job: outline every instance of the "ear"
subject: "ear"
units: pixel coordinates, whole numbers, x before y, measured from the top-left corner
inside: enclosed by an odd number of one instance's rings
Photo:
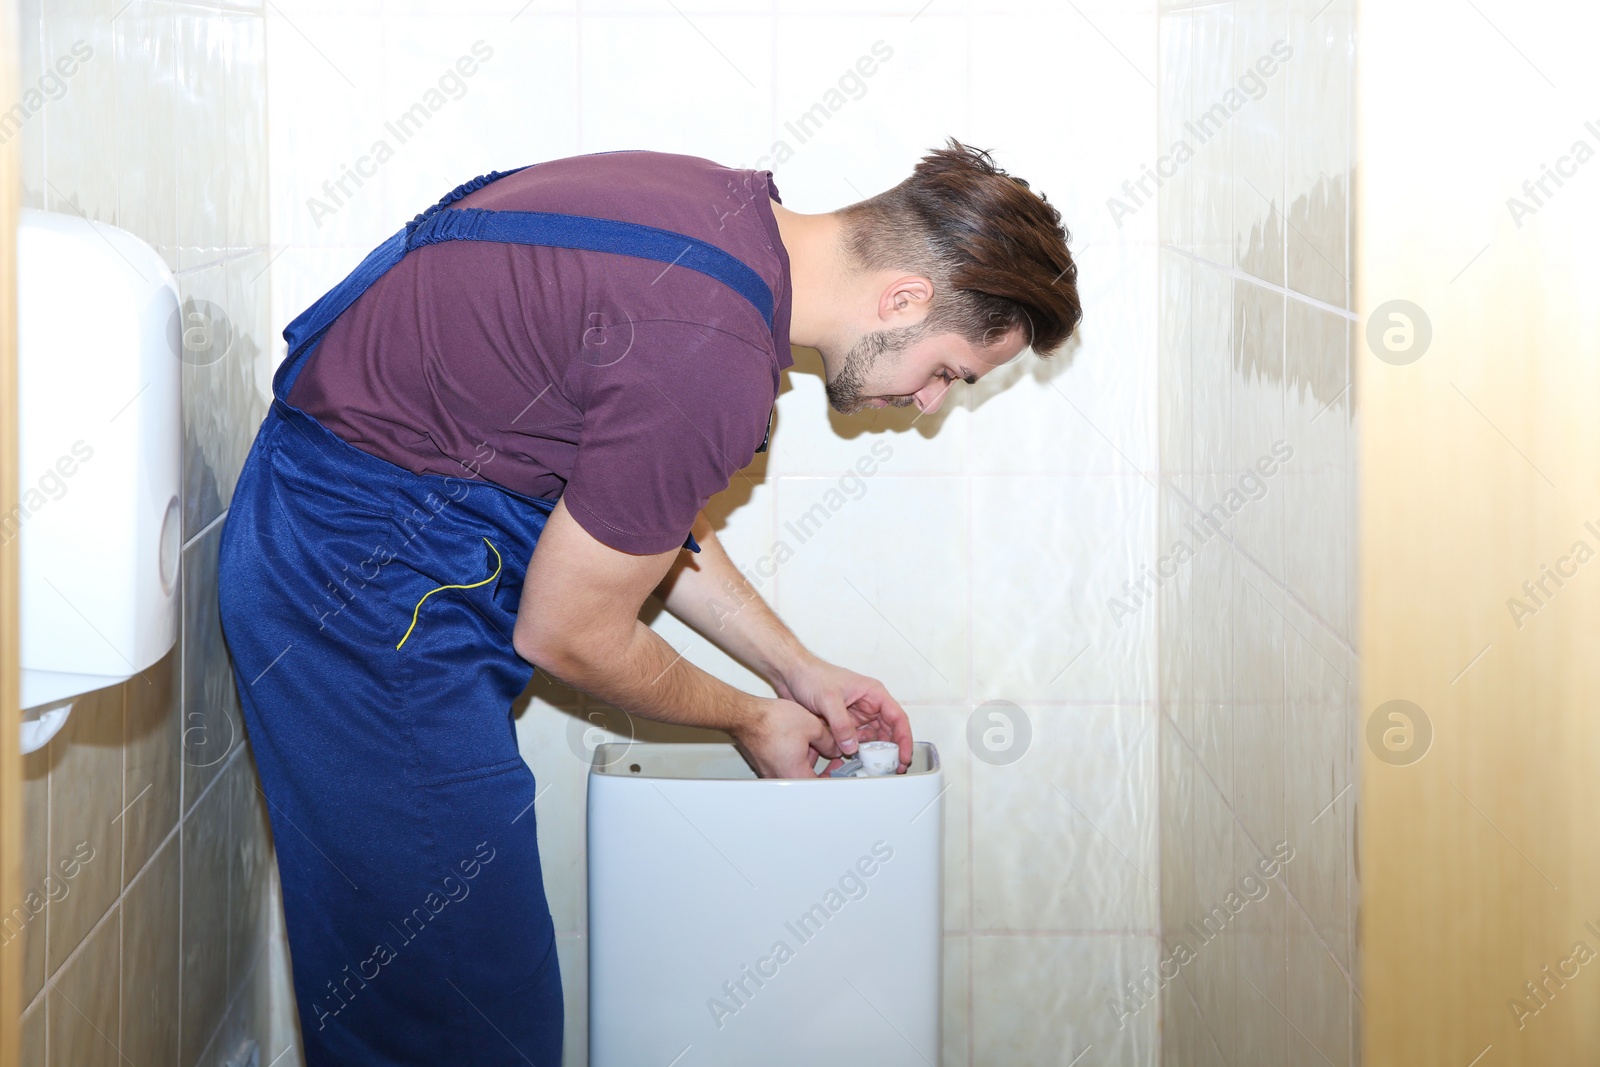
[[[883,290],[877,310],[881,321],[887,326],[896,328],[911,325],[922,320],[933,298],[934,284],[925,276],[910,274],[895,278]]]

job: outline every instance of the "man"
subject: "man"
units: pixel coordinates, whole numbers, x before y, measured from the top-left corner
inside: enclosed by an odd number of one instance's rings
[[[951,140],[895,189],[837,212],[808,216],[782,208],[770,172],[730,169],[696,157],[627,150],[557,160],[469,182],[409,224],[285,330],[290,352],[274,378],[275,401],[242,471],[223,534],[219,597],[247,727],[273,824],[307,1065],[559,1063],[563,1002],[535,835],[533,777],[517,752],[509,708],[537,668],[633,715],[726,730],[760,776],[809,776],[873,738],[897,741],[903,773],[913,751],[907,715],[878,681],[813,657],[759,597],[724,553],[701,510],[766,443],[790,342],[819,350],[836,410],[909,405],[935,412],[956,380],[970,383],[1030,345],[1043,355],[1063,344],[1080,319],[1075,269],[1057,210],[979,153]],[[685,661],[637,617],[649,596],[769,681],[775,696],[744,694]]]

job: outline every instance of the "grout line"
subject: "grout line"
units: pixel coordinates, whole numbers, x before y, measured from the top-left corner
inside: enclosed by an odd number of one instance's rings
[[[1340,962],[1325,938],[1296,894],[1288,892],[1287,878],[1284,884],[1286,898],[1293,904],[1325,952],[1344,978],[1354,999],[1365,1005],[1360,993],[1360,984],[1352,974],[1352,970]]]
[[[1294,590],[1272,573],[1251,553],[1238,544],[1227,530],[1218,530],[1217,535],[1224,538],[1237,555],[1248,562],[1289,601],[1295,604],[1309,618],[1316,623],[1351,656],[1358,656],[1358,652],[1347,638],[1341,634],[1318,612],[1310,607]],[[1188,494],[1164,476],[1161,481],[1195,511],[1204,513]]]
[[[202,272],[239,261],[259,252],[265,251],[268,245],[254,246],[220,247],[216,250],[221,254],[216,258],[189,265],[171,272],[175,280],[182,280]],[[194,250],[193,246],[178,246],[177,251]]]
[[[127,873],[129,835],[128,828],[131,821],[124,818],[132,802],[127,799],[128,785],[129,719],[131,701],[128,692],[128,686],[120,686],[122,711],[120,737],[120,810],[112,821],[116,823],[121,842],[119,861],[118,901],[108,908],[107,913],[118,911],[117,995],[117,1015],[115,1045],[120,1060],[127,1058],[121,1056],[125,993],[123,988],[124,960],[124,948],[127,938],[127,925],[123,920],[121,901],[132,882]],[[179,971],[181,983],[181,956]]]
[[[181,547],[186,550],[195,544],[226,518],[229,508],[224,508],[218,515],[211,520],[202,528],[185,541]]]
[[[48,994],[50,983],[59,979],[64,971],[83,950],[83,945],[94,935],[113,913],[122,908],[130,892],[152,867],[157,856],[176,836],[181,839],[182,829],[190,815],[180,810],[179,817],[133,876],[119,890],[118,894],[108,905],[106,911],[83,936],[57,969],[48,974],[48,980],[22,1010],[23,1015]],[[218,772],[216,778],[196,800],[190,811],[216,786],[243,749],[242,745],[236,747]],[[180,869],[179,885],[180,901],[180,950],[181,954],[182,876],[182,858],[180,853],[179,861]],[[122,861],[126,864],[126,852]]]
[[[1163,616],[1170,610],[1159,586],[1155,596],[1150,642],[1151,654],[1148,690],[1154,695],[1155,761],[1151,798],[1154,832],[1153,851],[1154,885],[1153,916],[1158,971],[1164,942],[1165,872],[1163,841],[1163,805],[1168,786],[1163,774],[1165,743],[1160,710],[1163,688]],[[1148,558],[1159,563],[1163,533],[1164,498],[1160,488],[1163,459],[1162,436],[1163,421],[1162,393],[1163,377],[1161,306],[1164,273],[1160,258],[1163,198],[1159,183],[1154,202],[1156,246],[1155,262],[1156,288],[1154,364],[1150,394],[1152,409],[1148,430],[1153,440],[1147,442],[1156,475]],[[1162,103],[1167,82],[1162,45],[1162,18],[1159,7],[1151,21],[1155,61],[1151,158],[1159,158],[1162,128]],[[1158,989],[1155,1020],[1150,1026],[1155,1064],[1164,1063],[1166,993]]]
[[[978,930],[944,930],[945,936],[954,936],[997,939],[1025,937],[1069,937],[1078,938],[1141,939],[1162,937],[1160,930],[1152,928],[1105,929],[1051,928],[1034,929]]]
[[[962,406],[968,413],[963,430],[963,478],[966,504],[965,531],[967,565],[965,569],[965,587],[966,647],[967,655],[964,709],[968,717],[974,712],[976,692],[975,671],[975,604],[973,553],[973,464],[974,446],[971,422],[973,394],[969,389],[962,394]],[[969,744],[964,755],[968,785],[965,808],[967,924],[967,932],[970,936],[976,929],[975,831],[974,827],[978,785],[975,754]],[[975,941],[968,937],[966,960],[966,1046],[968,1067],[976,1061],[975,1024],[977,975]],[[969,7],[966,43],[968,55],[969,105],[972,31]]]
[[[1279,728],[1280,734],[1278,819],[1287,839],[1289,803],[1288,792],[1290,738],[1288,728],[1289,688],[1288,654],[1290,645],[1288,630],[1292,628],[1286,615],[1279,613],[1280,673]],[[1287,297],[1281,318],[1278,354],[1280,362],[1277,394],[1279,425],[1286,439],[1288,435],[1287,395],[1289,382],[1287,360],[1289,341],[1289,317]],[[1290,202],[1288,198],[1289,166],[1287,156],[1288,126],[1287,105],[1284,114],[1285,144],[1280,190],[1283,223],[1281,276],[1284,280],[1285,292],[1291,278],[1288,252],[1291,241]],[[1280,525],[1276,542],[1278,573],[1287,576],[1287,501],[1277,515]],[[1290,975],[1289,940],[1286,924],[1282,955],[1286,1002]],[[1294,36],[1288,25],[1288,10],[1286,4],[1282,12],[1284,18],[1283,39],[1288,40]],[[1286,71],[1286,93],[1292,93],[1294,68]],[[1286,1063],[1290,1046],[1290,1033],[1285,1029],[1283,1052]],[[1285,873],[1282,882],[1288,898],[1289,879]]]
[[[177,674],[173,682],[176,687],[179,718],[179,770],[177,786],[178,802],[177,818],[172,832],[177,834],[178,866],[179,873],[177,886],[179,917],[177,932],[179,967],[179,992],[175,1013],[180,1059],[182,1053],[183,1017],[184,1013],[181,976],[184,951],[182,918],[185,913],[184,886],[184,841],[182,832],[186,817],[185,799],[188,782],[188,761],[183,758],[183,726],[189,698],[188,687],[185,682],[190,654],[188,638],[190,627],[188,611],[179,610]],[[179,552],[180,595],[187,599],[185,553]]]
[[[1359,322],[1359,316],[1352,310],[1338,307],[1311,296],[1265,280],[1235,267],[1229,266],[1169,243],[1161,242],[1160,249],[1184,257],[1198,264],[1208,266],[1233,279],[1252,283],[1264,289],[1354,322]]]
[[[1228,1062],[1222,1053],[1220,1045],[1212,1032],[1210,1022],[1201,1008],[1197,998],[1189,985],[1188,978],[1180,969],[1177,983],[1182,986],[1194,1009],[1195,1015],[1200,1022],[1217,1054],[1218,1062],[1224,1064]]]
[[[208,1058],[206,1054],[213,1051],[213,1046],[222,1032],[233,1010],[238,1006],[257,970],[267,962],[270,945],[262,942],[258,947],[248,969],[241,978],[238,986],[229,997],[220,1013],[215,1027],[208,1036],[197,1063],[207,1062]],[[259,1050],[265,1055],[266,1049],[264,1041]],[[181,1030],[179,1035],[181,1045]]]
[[[1260,857],[1267,854],[1254,840],[1244,822],[1240,819],[1228,794],[1219,786],[1210,769],[1188,741],[1176,727],[1176,723],[1166,716],[1173,727],[1173,732],[1181,738],[1196,766],[1203,773],[1232,819],[1235,828],[1256,851]],[[1286,877],[1280,875],[1279,879],[1284,896],[1294,903],[1345,978],[1352,993],[1359,997],[1357,986],[1349,971],[1344,968],[1327,948],[1326,942],[1310,919],[1308,913],[1290,886]]]

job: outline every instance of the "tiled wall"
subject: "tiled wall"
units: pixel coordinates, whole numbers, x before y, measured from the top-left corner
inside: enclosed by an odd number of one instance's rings
[[[44,903],[17,938],[0,949],[25,956],[24,1065],[215,1065],[253,1037],[266,1064],[297,1042],[288,1008],[287,962],[267,818],[239,713],[215,603],[219,524],[246,449],[265,410],[267,311],[264,22],[260,4],[167,3],[150,0],[22,0],[22,84],[35,87],[63,54],[82,59],[22,126],[24,205],[81,215],[130,230],[162,253],[191,309],[209,315],[217,342],[186,352],[183,373],[184,502],[183,617],[179,646],[139,677],[81,700],[62,733],[26,762],[26,904]]]
[[[929,0],[818,4],[796,0],[468,0],[277,1],[267,9],[271,158],[272,323],[276,331],[406,220],[463,179],[496,168],[612,148],[657,148],[774,170],[786,206],[805,212],[831,210],[898,183],[923,152],[953,135],[986,149],[1058,204],[1073,232],[1087,316],[1075,348],[1047,365],[1029,354],[923,420],[888,411],[843,420],[827,412],[815,354],[801,349],[781,395],[772,449],[719,500],[728,551],[747,565],[772,552],[788,518],[806,509],[859,457],[885,442],[893,457],[760,589],[815,651],[882,678],[910,710],[918,736],[939,744],[952,785],[946,796],[945,1065],[1068,1062],[1093,1045],[1081,1064],[1153,1065],[1159,1012],[1143,1012],[1123,1027],[1112,1007],[1115,993],[1158,957],[1156,612],[1120,618],[1107,603],[1153,559],[1158,496],[1155,392],[1158,237],[1155,205],[1119,220],[1105,201],[1150,158],[1156,135],[1157,17],[1152,3]],[[570,745],[588,711],[574,695],[538,686],[517,719],[522,748],[539,781],[538,823],[568,1002],[568,1064],[586,1061],[584,766]],[[475,40],[495,52],[415,137],[333,204],[323,183],[338,180]],[[1000,766],[976,758],[965,738],[973,708],[993,699],[1019,704],[1032,727],[1025,758]],[[816,103],[880,38],[894,54],[803,143],[784,124]],[[755,679],[665,616],[655,626],[698,665],[760,691]],[[783,162],[766,159],[780,138],[794,154]]]
[[[1157,574],[1149,584],[1159,617],[1161,926],[1163,957],[1148,985],[1162,990],[1162,1062],[1170,1067],[1358,1063],[1360,1014],[1355,984],[1354,751],[1357,654],[1353,636],[1354,414],[1349,386],[1352,6],[1349,0],[1231,0],[1164,7],[1160,15],[1160,154],[1160,264],[1159,421],[1161,485]],[[1273,878],[1262,879],[1259,862],[1292,855]]]

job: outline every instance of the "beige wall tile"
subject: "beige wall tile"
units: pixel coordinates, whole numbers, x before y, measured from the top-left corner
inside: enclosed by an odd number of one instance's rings
[[[118,171],[113,156],[103,149],[115,139],[113,22],[114,8],[109,0],[79,0],[75,3],[48,3],[43,10],[42,60],[53,65],[63,56],[73,57],[74,46],[90,53],[67,81],[68,90],[53,102],[34,133],[45,142],[47,204],[50,209],[115,224]]]
[[[1285,735],[1285,802],[1288,839],[1297,853],[1286,869],[1286,882],[1315,929],[1320,932],[1341,964],[1349,970],[1348,880],[1352,854],[1354,798],[1346,727],[1350,682],[1335,664],[1294,629],[1287,631]]]
[[[1350,322],[1342,316],[1291,298],[1286,308],[1286,349],[1285,440],[1295,452],[1284,468],[1285,511],[1284,516],[1285,583],[1334,632],[1348,638],[1350,631],[1346,607],[1351,576],[1347,566],[1353,525],[1348,506],[1349,487],[1355,473],[1347,460],[1351,384],[1349,369]]]
[[[587,937],[583,935],[558,934],[556,940],[564,1002],[564,1037],[562,1067],[586,1067],[588,1060],[587,1020],[588,1004]]]
[[[177,193],[180,210],[177,222],[177,268],[182,269],[217,259],[227,239],[226,164],[223,154],[227,75],[225,19],[202,9],[177,6],[175,10],[176,76],[175,112]]]
[[[1246,99],[1229,123],[1233,133],[1233,265],[1252,275],[1281,286],[1284,278],[1284,183],[1287,101],[1286,78],[1281,65],[1275,76],[1265,79],[1266,89],[1258,99]],[[1246,3],[1233,4],[1233,52],[1226,76],[1234,84],[1287,33],[1281,3]]]
[[[230,794],[223,781],[203,794],[184,820],[182,832],[182,952],[180,990],[182,1010],[180,1067],[191,1067],[206,1046],[227,1005],[228,949],[228,871],[230,843]]]
[[[121,919],[120,909],[116,909],[83,941],[82,948],[51,981],[48,993],[50,1062],[75,1067],[119,1067],[118,1032]]]
[[[1198,136],[1191,141],[1195,154],[1189,166],[1193,176],[1195,194],[1193,244],[1194,252],[1216,264],[1234,263],[1234,213],[1236,204],[1234,162],[1236,124],[1230,122],[1217,129],[1213,127],[1202,141]],[[1223,97],[1237,76],[1238,59],[1235,44],[1235,4],[1227,3],[1198,7],[1192,12],[1190,94],[1183,115],[1197,119]]]
[[[1188,311],[1192,298],[1194,261],[1170,248],[1159,250],[1158,294],[1156,307],[1158,316],[1157,388],[1159,461],[1162,473],[1181,478],[1192,472],[1193,396],[1191,384],[1191,363],[1193,339],[1192,318]],[[1161,543],[1163,552],[1170,539],[1164,537]]]
[[[1194,473],[1232,476],[1231,398],[1234,386],[1234,350],[1233,279],[1211,263],[1198,263],[1192,271],[1190,305],[1180,312],[1191,317],[1191,457]],[[1191,489],[1197,503],[1208,507],[1216,497],[1201,494],[1198,484]]]
[[[120,12],[112,24],[115,50],[118,193],[117,224],[149,243],[170,263],[175,242],[178,205],[176,196],[174,106],[171,96],[155,88],[171,84],[176,69],[172,6],[163,2],[143,2]]]
[[[942,1048],[941,1067],[967,1067],[971,1062],[969,1053],[970,1023],[971,939],[967,936],[946,934],[943,943],[942,1028]]]
[[[194,346],[184,348],[183,387],[184,459],[186,471],[185,529],[191,538],[226,509],[250,446],[265,415],[270,388],[268,329],[265,317],[268,257],[263,250],[245,253],[231,252],[229,260],[179,275],[180,288],[191,323]]]
[[[127,704],[125,732],[124,791],[126,810],[122,816],[125,846],[124,885],[132,881],[177,823],[180,801],[182,763],[178,681],[177,676],[180,653],[176,648],[155,665],[126,684]]]
[[[1284,439],[1283,395],[1285,297],[1252,281],[1235,280],[1232,324],[1234,373],[1229,404],[1231,461],[1216,496],[1200,501],[1203,508],[1224,502],[1234,514],[1222,526],[1239,548],[1275,579],[1283,580],[1284,477],[1292,465],[1275,465],[1276,449]],[[1272,464],[1273,476],[1262,477],[1260,464]]]
[[[219,524],[183,549],[184,614],[181,640],[183,645],[182,745],[184,765],[184,809],[189,810],[222,769],[230,753],[246,741],[231,664],[222,633],[216,595],[218,558],[221,528]]]
[[[1132,703],[1153,698],[1155,611],[1152,601],[1127,592],[1148,570],[1150,547],[1155,540],[1156,491],[1146,479],[1133,473],[1075,478],[1002,476],[975,479],[971,485],[972,543],[986,548],[972,553],[972,623],[970,636],[974,695],[983,700],[1002,698],[1018,702]],[[944,603],[926,605],[925,614],[947,617],[959,574],[933,568],[939,581],[921,583],[940,594]],[[1071,536],[1028,536],[1025,530],[1073,530]],[[1084,515],[1097,516],[1092,524],[1081,521]],[[951,670],[941,656],[940,670]]]
[[[225,246],[231,249],[260,248],[268,243],[267,195],[266,134],[265,23],[257,8],[256,13],[223,15],[214,19],[224,32],[222,63],[227,73],[225,113],[219,129],[226,212]]]
[[[1287,1059],[1288,1025],[1283,1013],[1287,1002],[1286,896],[1278,884],[1267,896],[1242,908],[1229,927],[1236,958],[1234,996],[1236,1032],[1233,1063],[1255,1067],[1278,1067],[1293,1060]],[[1236,879],[1249,872],[1261,856],[1242,833],[1235,835],[1233,865]]]
[[[1179,726],[1163,714],[1158,725],[1160,770],[1159,803],[1160,928],[1164,934],[1175,933],[1195,910],[1195,868],[1200,859],[1195,840],[1195,800],[1197,769],[1190,742],[1179,733]]]
[[[1235,573],[1233,625],[1233,692],[1232,707],[1235,780],[1232,801],[1236,818],[1262,849],[1269,849],[1284,837],[1284,705],[1283,700],[1284,624],[1276,588],[1251,566],[1241,566]]]
[[[53,749],[48,746],[23,757],[23,846],[22,897],[6,915],[0,928],[0,951],[21,951],[23,1004],[30,1002],[45,985],[45,937],[50,896],[62,892],[56,885],[61,881],[51,862],[49,851],[49,772]]]
[[[1281,1005],[1291,1027],[1291,1062],[1347,1064],[1351,1062],[1350,1026],[1351,988],[1348,980],[1321,937],[1305,920],[1298,910],[1291,906],[1287,913],[1288,937],[1286,1004]],[[1295,1052],[1301,1041],[1308,1051]]]
[[[42,997],[35,1005],[23,1014],[20,1029],[20,1067],[47,1067],[46,1048],[47,1010],[45,1001]]]
[[[880,471],[869,480],[853,483],[854,500],[838,488],[838,478],[782,477],[777,492],[779,535],[794,555],[778,573],[773,601],[799,636],[820,656],[879,678],[901,702],[946,703],[967,691],[969,631],[965,612],[951,609],[952,591],[965,589],[969,568],[965,482],[947,477],[903,477]]]
[[[240,987],[230,1001],[227,1012],[199,1061],[206,1066],[235,1061],[253,1040],[259,1052],[261,1064],[276,1067],[290,1067],[303,1061],[297,1042],[281,1043],[275,1030],[276,1001],[286,995],[292,1000],[292,993],[283,987],[288,975],[275,968],[268,952],[258,952],[242,977]]]
[[[180,896],[181,840],[175,835],[168,839],[128,888],[122,906],[124,928],[121,967],[123,994],[120,1029],[123,1055],[134,1064],[176,1064],[179,1052]]]
[[[1154,710],[1136,707],[1027,708],[1033,736],[1026,755],[1015,763],[996,766],[973,761],[973,893],[975,930],[1052,931],[1106,930],[1123,933],[1153,931],[1157,918],[1155,811],[1156,737]]]
[[[1349,246],[1349,213],[1352,105],[1352,0],[1288,0],[1288,41],[1294,48],[1294,58],[1285,65],[1289,135],[1286,143],[1287,255],[1287,283],[1290,288],[1338,307],[1348,307],[1350,291]]]
[[[1156,963],[1155,939],[1114,936],[1039,936],[975,935],[972,940],[972,996],[973,1064],[1069,1063],[1092,1045],[1092,1062],[1119,1067],[1153,1067],[1156,1057],[1158,1009],[1153,1005],[1123,1018],[1115,1010],[1126,984]]]
[[[53,973],[118,897],[122,883],[122,806],[124,684],[96,691],[79,700],[65,726],[50,743],[53,764],[50,776],[50,860],[55,866],[74,857],[82,861],[76,875],[67,882],[67,891],[48,908],[49,941],[47,954],[49,971]]]
[[[259,788],[254,760],[247,748],[230,762],[225,781],[218,786],[228,790],[231,810],[228,884],[229,888],[228,914],[229,976],[227,987],[231,996],[243,988],[248,975],[263,968],[259,966],[273,923],[267,907],[278,902],[271,899],[269,869],[275,862],[266,800]]]
[[[304,1057],[292,980],[288,942],[285,936],[278,934],[269,939],[266,964],[267,972],[266,981],[271,1013],[268,1037],[262,1047],[264,1064],[277,1064],[281,1067],[303,1067]]]

